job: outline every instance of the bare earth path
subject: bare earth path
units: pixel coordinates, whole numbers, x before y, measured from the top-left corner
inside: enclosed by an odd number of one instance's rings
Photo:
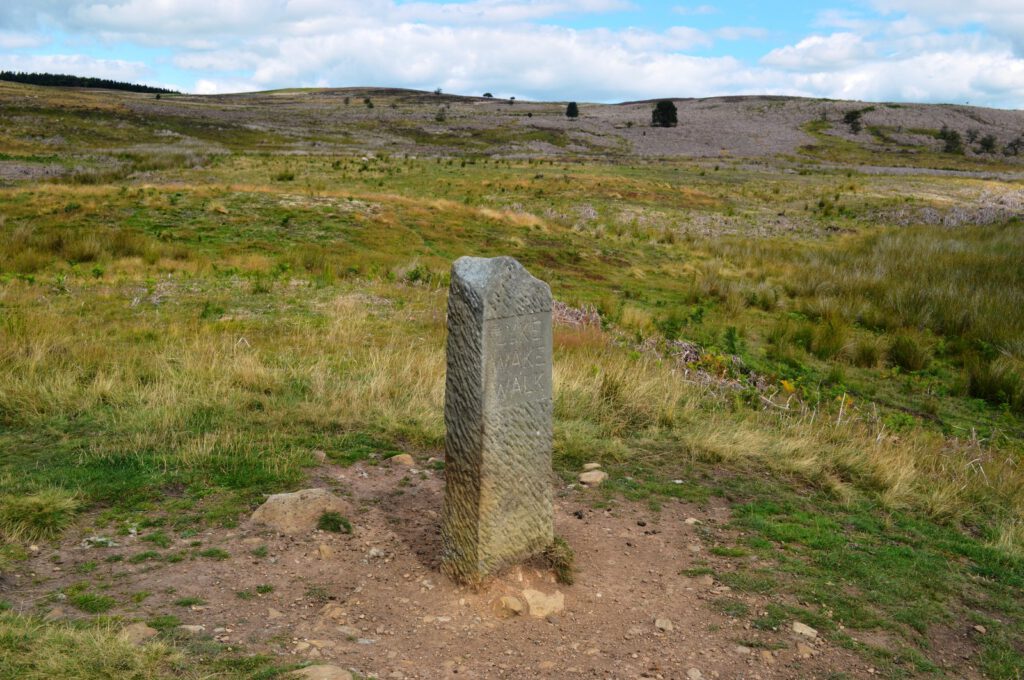
[[[556,531],[575,549],[578,569],[575,586],[558,585],[550,572],[538,567],[516,568],[480,592],[457,587],[437,571],[443,474],[434,470],[360,464],[347,469],[326,464],[317,470],[315,483],[347,496],[353,504],[353,535],[316,532],[292,538],[246,524],[235,530],[211,530],[189,538],[175,538],[169,552],[192,549],[192,556],[176,563],[130,560],[154,546],[133,536],[115,538],[119,546],[100,548],[71,535],[59,552],[41,551],[27,564],[13,592],[19,608],[39,607],[45,595],[81,580],[82,564],[98,563],[92,578],[113,584],[107,592],[119,602],[132,602],[132,593],[151,593],[138,604],[110,612],[142,620],[172,613],[185,625],[203,626],[193,634],[294,660],[330,663],[379,678],[826,678],[841,670],[848,677],[872,677],[874,670],[851,652],[785,629],[761,631],[714,608],[713,602],[739,602],[758,613],[766,602],[762,597],[736,593],[707,575],[689,577],[681,573],[697,565],[718,567],[707,540],[712,528],[719,534],[730,517],[726,502],[713,500],[705,507],[674,501],[655,513],[640,503],[621,503],[611,510],[594,509],[594,491],[565,487],[556,498]],[[503,595],[523,599],[523,589],[564,594],[565,611],[542,618],[523,614],[503,617],[495,606]],[[204,559],[198,552],[216,546],[231,556],[221,560]],[[54,615],[74,616],[74,609],[58,601]],[[669,619],[672,630],[659,629],[655,619]]]

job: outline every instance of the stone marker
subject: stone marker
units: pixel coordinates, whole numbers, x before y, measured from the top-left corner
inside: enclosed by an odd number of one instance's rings
[[[449,295],[445,419],[446,483],[442,524],[442,569],[453,578],[464,583],[479,583],[503,567],[543,551],[553,542],[553,519],[551,469],[552,423],[552,366],[551,293],[547,284],[533,277],[511,257],[484,258],[462,257],[453,264]]]

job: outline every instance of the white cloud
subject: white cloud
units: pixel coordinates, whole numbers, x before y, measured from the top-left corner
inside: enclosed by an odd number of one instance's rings
[[[874,6],[884,14],[902,13],[930,26],[960,29],[973,26],[979,26],[1011,42],[1019,54],[1024,54],[1024,2],[1016,0],[874,0]]]
[[[49,43],[50,39],[46,36],[37,34],[0,30],[0,49],[20,49],[41,47]]]
[[[42,28],[62,31],[68,53],[100,44],[113,54],[122,45],[164,48],[170,55],[165,65],[179,70],[195,91],[210,93],[295,86],[393,85],[467,93],[491,92],[523,98],[609,100],[747,93],[782,93],[834,97],[963,101],[1008,106],[1024,106],[1024,0],[870,0],[858,13],[834,10],[820,12],[813,23],[818,32],[771,50],[758,61],[693,55],[722,41],[765,40],[775,35],[755,26],[728,25],[702,30],[687,26],[668,26],[655,30],[634,28],[573,30],[561,18],[628,11],[642,4],[623,0],[467,0],[463,2],[372,0],[35,0],[0,3],[0,49],[11,52],[3,67],[70,72],[135,81],[153,73],[137,61],[104,60],[68,54],[45,57],[18,56],[18,50],[38,47]],[[674,6],[676,16],[712,16],[720,11],[711,4]]]
[[[853,33],[844,32],[825,36],[813,35],[792,46],[787,46],[773,50],[760,60],[763,65],[782,69],[799,71],[829,69],[847,66],[866,60],[872,56],[873,47],[863,41],[861,37]]]
[[[684,16],[689,15],[699,16],[710,15],[717,13],[718,9],[711,5],[703,4],[696,6],[677,6],[673,7],[673,12]]]

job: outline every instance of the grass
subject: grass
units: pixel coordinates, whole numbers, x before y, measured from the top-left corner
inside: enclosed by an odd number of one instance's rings
[[[713,606],[767,630],[801,617],[837,642],[854,647],[830,621],[897,632],[918,654],[929,655],[929,633],[959,616],[985,616],[992,634],[977,643],[986,674],[1002,678],[1021,660],[1024,615],[1014,603],[1024,545],[1024,377],[1024,272],[1018,264],[1024,233],[1013,219],[973,225],[982,197],[1016,191],[1015,184],[994,179],[859,174],[852,169],[785,171],[773,165],[602,157],[495,159],[478,156],[491,145],[544,141],[569,150],[567,137],[497,124],[487,136],[466,140],[457,131],[427,140],[422,129],[397,121],[366,121],[367,125],[459,156],[275,155],[292,142],[246,128],[157,115],[125,118],[113,103],[93,117],[90,95],[23,108],[0,139],[0,153],[72,164],[67,154],[33,146],[33,126],[44,125],[97,153],[77,175],[0,187],[0,526],[3,569],[19,568],[29,543],[54,539],[99,508],[122,517],[167,512],[167,525],[141,533],[149,549],[124,558],[131,563],[190,558],[229,559],[227,551],[197,545],[165,557],[175,538],[209,525],[232,526],[268,494],[298,488],[321,450],[336,465],[375,461],[409,449],[435,455],[443,448],[444,294],[451,260],[462,254],[513,255],[551,285],[557,300],[596,308],[605,330],[555,325],[555,470],[569,482],[585,462],[599,462],[611,476],[596,498],[607,505],[625,497],[652,506],[726,496],[748,541],[714,543],[715,577],[735,591],[773,598],[766,617],[745,611],[732,599]],[[233,153],[203,160],[178,154],[110,154],[101,150],[155,140],[167,129],[219,144]],[[822,130],[817,157],[862,162],[868,150]],[[51,633],[29,618],[3,623],[26,634],[26,649],[43,650]],[[322,517],[326,531],[351,531],[345,517]],[[957,229],[926,222],[931,214],[965,220]],[[100,629],[66,633],[106,641]],[[689,343],[687,365],[677,363],[681,340]],[[328,593],[312,585],[306,596],[320,602]]]
[[[8,494],[0,495],[0,535],[11,541],[33,541],[54,538],[71,523],[80,504],[76,495],[59,488],[48,488],[23,495]]]
[[[350,521],[339,513],[332,511],[328,511],[321,514],[317,522],[317,529],[330,532],[352,534],[352,526]]]

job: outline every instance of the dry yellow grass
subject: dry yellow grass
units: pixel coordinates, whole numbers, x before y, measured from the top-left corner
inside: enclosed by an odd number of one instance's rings
[[[50,420],[91,414],[103,424],[103,438],[119,442],[121,452],[161,450],[160,465],[196,468],[226,449],[270,467],[302,464],[303,452],[274,444],[274,432],[294,432],[297,424],[312,430],[368,428],[437,447],[443,438],[444,332],[443,295],[429,289],[374,283],[317,299],[315,316],[289,315],[271,322],[257,317],[205,322],[174,309],[183,290],[169,288],[168,311],[132,317],[112,308],[108,321],[74,313],[74,301],[65,297],[50,305],[37,305],[35,289],[13,283],[3,289],[5,308],[13,310],[0,331],[0,411],[9,425],[41,427]],[[979,513],[998,512],[1007,518],[998,545],[1009,552],[1021,550],[1024,475],[1010,454],[919,430],[894,436],[870,418],[824,412],[732,411],[727,395],[688,382],[667,363],[614,346],[600,330],[559,328],[557,332],[554,372],[557,441],[561,451],[587,450],[616,459],[651,459],[642,442],[661,438],[676,442],[673,459],[760,467],[809,480],[845,499],[868,493],[892,508],[917,508],[952,521]],[[195,432],[194,419],[205,413],[218,414],[205,432]],[[149,342],[133,343],[124,338],[150,332]],[[100,442],[94,455],[111,450]],[[400,309],[392,302],[398,297],[406,301]],[[272,450],[279,460],[263,459]]]

